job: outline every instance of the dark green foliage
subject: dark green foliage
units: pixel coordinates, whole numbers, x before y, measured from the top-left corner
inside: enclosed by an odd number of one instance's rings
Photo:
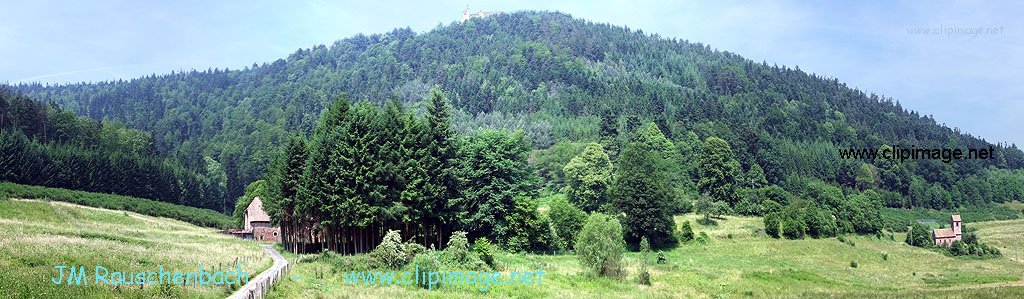
[[[116,195],[77,191],[64,189],[22,185],[2,181],[0,185],[0,198],[38,199],[67,202],[87,206],[115,210],[124,210],[157,217],[164,217],[179,220],[201,226],[226,229],[232,226],[233,222],[231,217],[211,210],[178,205],[145,199]]]
[[[230,212],[230,207],[223,195],[223,187],[210,179],[216,173],[207,173],[205,164],[189,169],[153,149],[154,138],[148,133],[127,128],[117,123],[85,119],[51,105],[29,99],[13,92],[7,86],[0,86],[0,114],[0,181],[95,192],[117,194]]]
[[[504,227],[498,227],[495,231],[494,237],[504,240],[504,243],[508,249],[514,252],[527,251],[545,251],[552,247],[554,237],[552,233],[550,220],[546,217],[542,217],[537,210],[537,204],[535,199],[520,196],[514,199],[514,205],[506,216],[503,223]]]
[[[910,245],[915,246],[922,247],[933,246],[934,244],[932,239],[931,230],[926,226],[920,223],[915,222],[912,226],[908,232],[905,242]]]
[[[622,219],[626,242],[636,246],[642,237],[647,237],[654,248],[662,248],[674,245],[677,242],[672,234],[674,223],[669,207],[669,203],[674,197],[664,166],[666,162],[655,148],[641,143],[630,143],[622,152],[613,187],[613,203],[618,211],[623,213]]]
[[[700,179],[697,184],[698,190],[702,193],[709,195],[715,201],[723,201],[731,204],[735,204],[738,198],[736,192],[736,178],[739,171],[739,164],[735,159],[732,149],[726,141],[716,137],[710,137],[705,140],[700,159]]]
[[[577,235],[586,220],[586,213],[574,206],[562,197],[556,197],[548,203],[549,209],[548,214],[555,232],[557,247],[563,250],[570,250],[574,247],[574,243]]]
[[[807,226],[804,211],[805,210],[794,206],[789,206],[782,212],[781,231],[783,236],[789,239],[802,239],[807,231]]]
[[[568,197],[571,202],[585,211],[590,212],[595,211],[606,202],[612,180],[612,166],[608,156],[600,144],[596,143],[588,143],[582,152],[567,163],[563,170],[568,182]]]
[[[625,244],[622,237],[623,233],[622,227],[615,218],[599,213],[593,213],[588,218],[576,241],[575,251],[582,265],[590,269],[599,276],[620,277],[624,272],[622,259],[625,251]]]
[[[680,242],[686,242],[690,241],[694,239],[694,234],[691,223],[688,221],[684,221],[681,227],[680,232],[678,238]]]
[[[458,149],[459,162],[458,171],[462,184],[462,195],[453,201],[452,206],[459,207],[458,218],[468,230],[471,237],[492,236],[505,245],[509,245],[509,237],[517,235],[527,229],[537,229],[537,227],[520,227],[512,228],[508,222],[517,208],[526,215],[534,215],[536,211],[526,211],[527,207],[536,193],[536,177],[527,164],[527,156],[530,147],[522,132],[510,133],[493,130],[486,130],[466,137]],[[525,199],[517,200],[520,196]]]
[[[857,268],[858,266],[858,264],[856,260],[851,260],[850,263],[850,267],[853,268]]]
[[[763,217],[765,229],[766,234],[774,238],[779,238],[781,234],[781,227],[782,223],[781,212],[782,211],[778,212],[766,214],[764,218]]]
[[[814,238],[825,238],[835,236],[837,231],[836,221],[833,218],[831,213],[812,204],[804,208],[804,218],[807,224],[807,234]]]

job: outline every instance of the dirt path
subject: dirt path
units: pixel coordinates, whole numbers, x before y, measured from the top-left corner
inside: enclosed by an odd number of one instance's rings
[[[282,277],[282,273],[289,265],[286,259],[280,253],[275,250],[273,245],[267,244],[261,245],[274,261],[274,264],[268,269],[264,271],[250,281],[244,286],[227,298],[232,299],[259,298],[264,297],[266,293],[275,282]]]

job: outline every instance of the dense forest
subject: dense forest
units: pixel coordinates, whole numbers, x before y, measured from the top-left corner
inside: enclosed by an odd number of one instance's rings
[[[225,211],[224,180],[215,180],[216,167],[211,167],[211,172],[197,172],[181,167],[176,160],[159,154],[149,133],[127,128],[120,124],[83,118],[55,106],[26,98],[6,87],[0,86],[0,181],[87,191],[118,194]]]
[[[1015,145],[988,142],[901,106],[896,100],[852,88],[834,78],[826,78],[792,67],[763,64],[706,45],[606,24],[597,24],[556,12],[515,12],[443,25],[423,34],[400,28],[384,34],[358,35],[323,46],[301,49],[284,59],[236,70],[186,71],[122,81],[60,85],[21,84],[13,88],[32,98],[55,103],[89,118],[120,122],[152,134],[151,151],[170,154],[185,168],[211,178],[222,172],[227,199],[242,196],[246,185],[263,177],[277,149],[289,143],[296,131],[315,148],[332,99],[343,92],[353,100],[364,100],[388,112],[392,101],[408,110],[389,117],[403,118],[428,116],[430,89],[437,85],[452,103],[451,126],[453,133],[497,142],[491,130],[520,131],[525,144],[507,141],[528,150],[526,162],[540,180],[526,192],[572,192],[580,178],[564,166],[594,142],[600,144],[616,167],[626,160],[648,165],[645,146],[630,146],[652,123],[666,140],[656,147],[666,163],[664,178],[671,184],[651,198],[687,198],[708,211],[763,214],[767,198],[783,207],[798,202],[800,211],[770,211],[782,214],[823,215],[853,206],[943,209],[1020,199],[1023,190],[1021,177],[1024,155]],[[952,161],[926,160],[904,161],[839,159],[839,148],[879,148],[892,145],[923,148],[996,148],[994,159]],[[836,223],[850,231],[875,231],[873,227]],[[788,196],[814,200],[810,207],[801,200],[787,201]],[[381,194],[382,198],[402,198],[394,194]],[[614,192],[614,174],[607,188]],[[211,164],[222,171],[206,172]]]

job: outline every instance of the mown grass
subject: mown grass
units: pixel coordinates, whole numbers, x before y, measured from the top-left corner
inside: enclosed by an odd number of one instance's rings
[[[541,266],[546,273],[542,285],[494,286],[485,293],[474,286],[446,286],[433,290],[426,290],[413,286],[347,286],[341,272],[333,271],[329,263],[318,261],[297,264],[288,278],[272,294],[272,298],[367,298],[390,297],[435,298],[493,297],[532,298],[663,298],[696,297],[925,297],[1010,298],[1024,295],[1024,263],[1013,258],[1024,246],[1024,220],[1017,220],[974,223],[981,239],[1002,249],[1006,257],[981,260],[948,257],[936,251],[908,246],[903,243],[903,234],[896,234],[893,241],[885,233],[880,239],[873,236],[844,236],[849,242],[840,242],[837,238],[793,240],[772,239],[764,236],[761,217],[726,217],[713,226],[700,225],[695,221],[699,216],[689,214],[676,217],[677,224],[689,219],[697,234],[703,231],[712,238],[706,243],[691,242],[665,252],[668,264],[657,264],[649,259],[652,284],[648,286],[636,283],[643,254],[633,253],[626,254],[627,276],[621,279],[595,277],[582,267],[573,255],[539,255],[499,252],[495,258],[504,270]],[[858,262],[856,269],[850,266],[852,260]]]
[[[46,187],[23,185],[6,182],[0,182],[0,200],[8,198],[20,198],[61,201],[87,206],[116,210],[124,210],[152,216],[171,218],[202,226],[218,228],[230,228],[233,224],[231,217],[212,210],[178,205],[169,203],[139,198],[118,195],[88,192]]]
[[[95,266],[102,266],[111,271],[135,272],[140,271],[157,271],[160,264],[167,271],[196,272],[201,262],[205,271],[227,271],[231,262],[238,258],[243,271],[249,272],[252,278],[273,263],[256,243],[217,233],[214,229],[200,227],[177,220],[147,216],[132,212],[118,211],[82,206],[68,203],[10,199],[0,201],[0,293],[0,297],[25,298],[223,298],[235,288],[223,286],[112,286],[95,283],[93,274]],[[50,278],[58,273],[54,266],[86,266],[87,285],[54,285]]]

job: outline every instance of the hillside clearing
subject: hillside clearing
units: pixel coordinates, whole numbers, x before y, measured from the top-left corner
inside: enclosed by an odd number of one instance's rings
[[[0,247],[0,293],[6,294],[69,298],[95,297],[143,298],[164,297],[217,298],[226,296],[232,290],[223,286],[147,286],[141,289],[137,286],[111,286],[92,282],[93,267],[102,266],[113,271],[155,271],[160,264],[168,271],[197,271],[201,262],[206,271],[228,268],[227,264],[239,258],[242,271],[250,272],[251,278],[271,264],[270,260],[255,243],[216,233],[215,229],[203,228],[180,221],[143,215],[136,213],[81,206],[69,203],[11,199],[0,202]],[[86,266],[89,285],[54,285],[50,278],[57,274],[53,267],[62,265],[71,266]]]

